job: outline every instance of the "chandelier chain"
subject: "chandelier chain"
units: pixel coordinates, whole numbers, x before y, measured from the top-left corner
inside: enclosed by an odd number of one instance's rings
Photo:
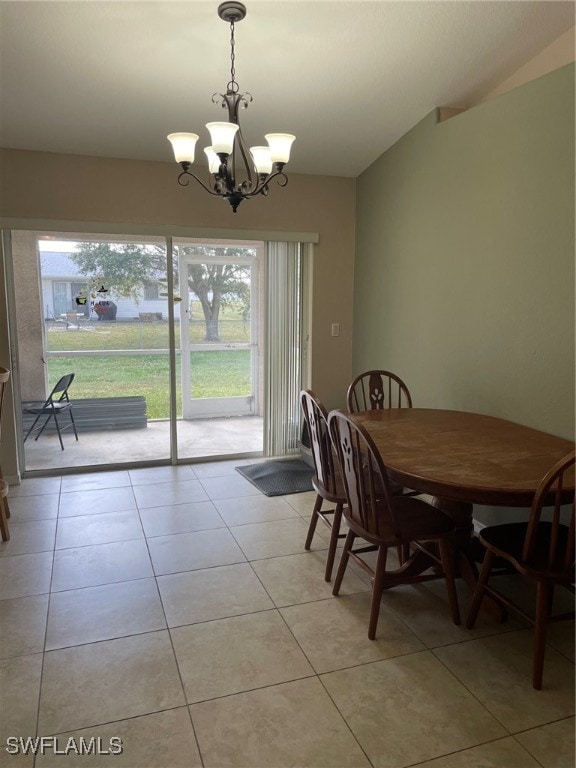
[[[231,55],[230,53],[231,67],[231,79],[227,86],[228,90],[236,94],[239,90],[239,87],[235,79],[235,47],[234,24],[234,19],[230,23],[230,28],[231,34],[230,41]]]

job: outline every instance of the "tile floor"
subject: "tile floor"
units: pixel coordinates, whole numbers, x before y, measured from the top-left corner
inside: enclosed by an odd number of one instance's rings
[[[473,632],[451,624],[442,583],[399,588],[384,595],[376,642],[366,639],[370,586],[364,575],[349,570],[339,598],[322,579],[327,545],[326,528],[318,531],[312,552],[303,549],[313,494],[266,498],[233,469],[242,461],[26,480],[11,491],[11,542],[0,545],[0,676],[2,704],[0,766],[120,766],[132,768],[305,767],[317,768],[425,766],[429,768],[568,768],[574,765],[574,625],[555,625],[550,635],[545,668],[545,689],[538,693],[530,687],[531,631],[513,620],[502,625],[484,615]],[[48,742],[43,755],[7,753],[7,737],[56,736],[58,749],[65,752],[71,736],[108,748],[112,737],[122,739],[124,751],[120,756],[57,755]],[[460,593],[464,616],[469,597],[464,587]]]

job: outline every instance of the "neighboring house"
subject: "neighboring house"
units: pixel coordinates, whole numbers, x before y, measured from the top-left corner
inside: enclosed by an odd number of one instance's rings
[[[53,252],[43,251],[40,256],[42,295],[44,318],[48,320],[59,318],[70,312],[82,313],[88,318],[97,319],[94,308],[102,298],[97,295],[93,299],[90,295],[85,305],[78,305],[75,299],[81,293],[87,295],[87,284],[75,263],[67,252]],[[117,306],[116,321],[124,321],[138,319],[142,316],[159,315],[158,319],[168,319],[167,299],[159,294],[166,289],[160,283],[152,283],[141,287],[139,299],[118,297],[111,289],[103,300],[112,301]],[[179,318],[179,305],[175,304],[175,317]]]

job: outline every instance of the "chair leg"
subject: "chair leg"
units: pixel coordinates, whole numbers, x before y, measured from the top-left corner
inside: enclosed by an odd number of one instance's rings
[[[37,423],[40,418],[41,414],[38,414],[35,419],[31,426],[28,430],[24,438],[24,443],[25,443],[35,427]]]
[[[349,552],[357,535],[350,529],[346,537],[340,563],[332,592],[334,596],[338,595],[345,572],[349,558]]]
[[[54,413],[53,416],[55,423],[60,443],[61,447],[61,450],[64,450],[64,447],[61,433],[56,413]]]
[[[549,615],[551,598],[551,586],[541,581],[537,582],[536,609],[534,627],[534,644],[533,667],[533,687],[537,690],[541,690],[542,686],[545,648],[545,643],[547,623]]]
[[[318,519],[318,513],[321,508],[323,499],[319,494],[317,494],[309,526],[305,543],[305,549],[310,550]]]
[[[461,622],[455,579],[455,552],[454,539],[450,540],[443,538],[438,541],[442,564],[444,571],[449,604],[454,624],[459,626]]]
[[[40,429],[38,433],[35,438],[35,441],[39,440],[38,439],[42,434],[49,422],[52,417],[52,413],[50,413]]]
[[[0,497],[0,534],[3,541],[10,541],[10,534],[7,519],[8,515],[7,512],[7,503],[5,497]]]
[[[5,496],[4,499],[5,511],[5,515],[8,520],[11,516],[7,496]],[[0,481],[4,481],[4,479],[1,467],[0,468]]]
[[[488,580],[491,570],[494,554],[487,549],[483,562],[482,568],[476,584],[468,614],[466,624],[467,629],[473,629],[475,624],[483,598],[484,588]]]
[[[404,543],[397,545],[397,552],[399,564],[402,565],[409,559],[410,555],[410,543]]]
[[[72,409],[70,406],[69,413],[74,432],[76,441],[78,441],[78,436],[76,428],[75,422],[72,411]]]
[[[340,503],[336,505],[333,516],[330,541],[325,572],[325,581],[330,582],[337,547],[342,515],[343,505]]]
[[[378,550],[377,562],[373,586],[369,625],[368,633],[368,637],[371,641],[375,639],[380,609],[380,603],[382,595],[384,578],[386,569],[387,551],[387,547],[381,545]]]

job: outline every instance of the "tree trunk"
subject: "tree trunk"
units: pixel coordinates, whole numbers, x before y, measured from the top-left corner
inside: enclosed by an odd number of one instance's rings
[[[216,342],[220,341],[219,330],[219,305],[215,307],[205,298],[200,298],[201,305],[203,311],[206,329],[205,341],[210,342]]]

